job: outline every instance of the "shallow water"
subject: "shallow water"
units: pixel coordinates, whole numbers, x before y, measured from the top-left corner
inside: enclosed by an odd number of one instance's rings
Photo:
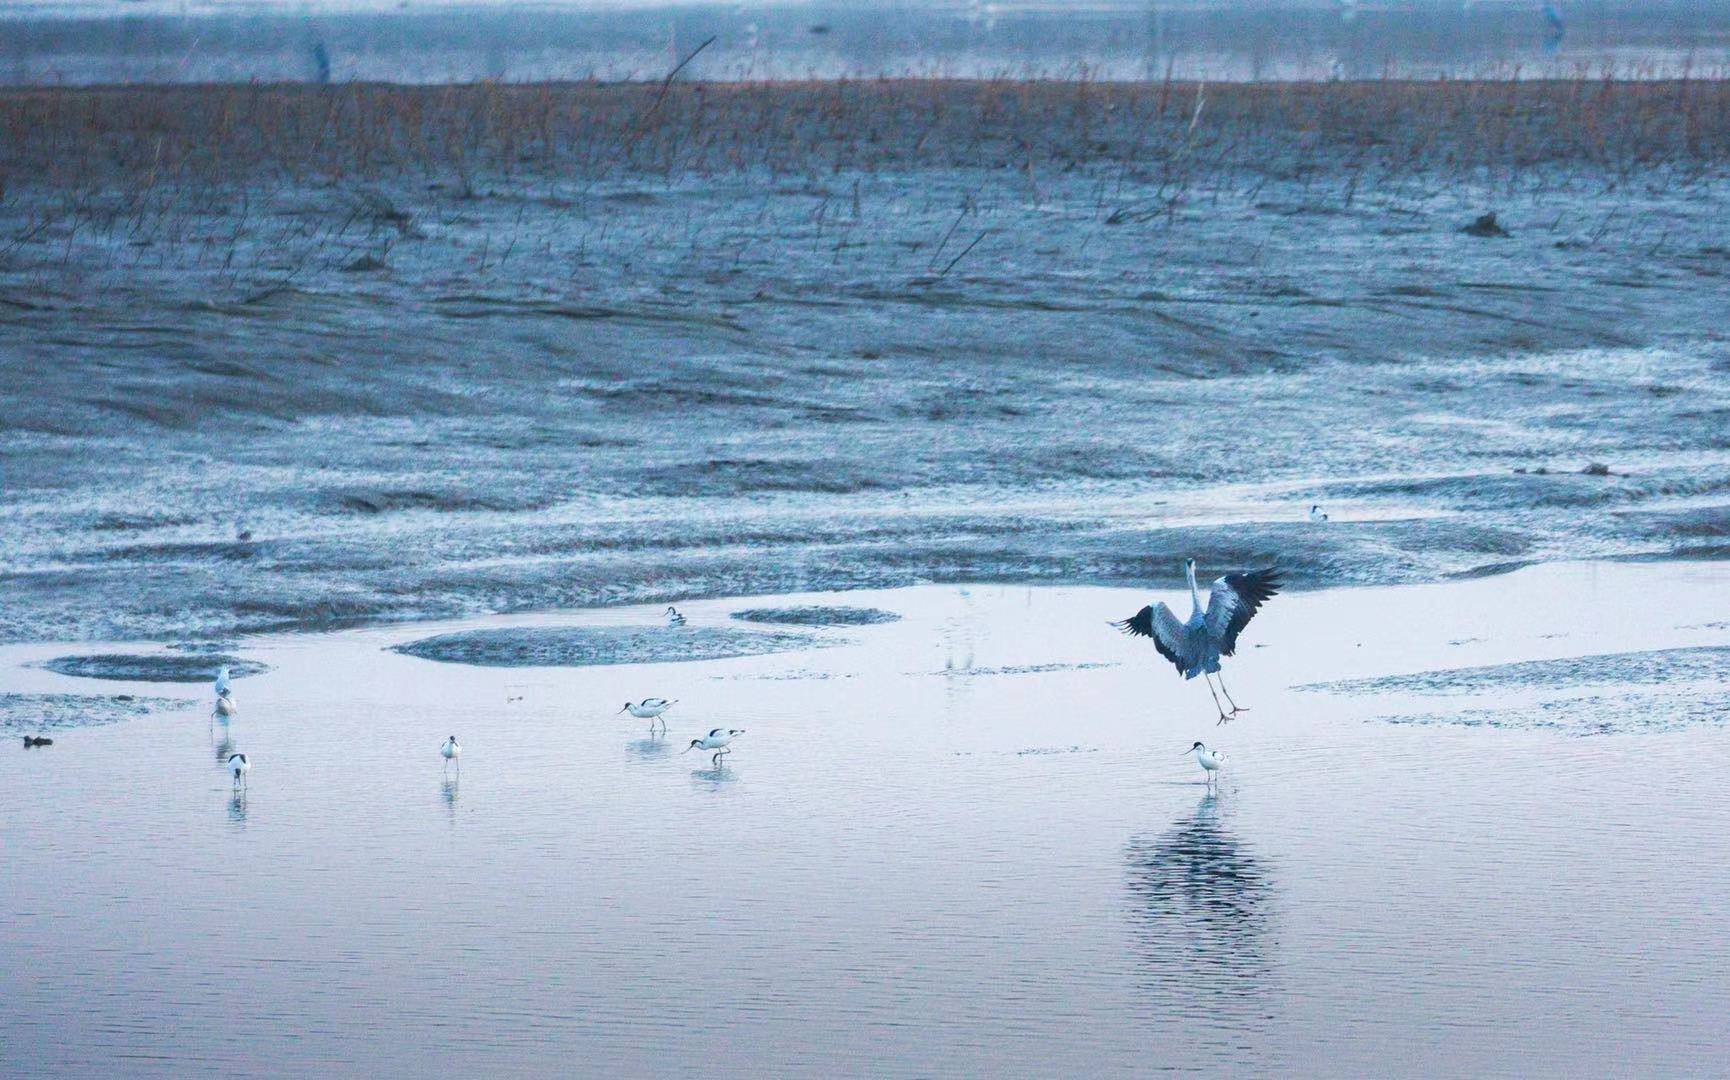
[[[49,749],[0,744],[0,814],[9,838],[0,889],[0,1049],[7,1072],[227,1073],[613,1070],[674,1075],[1144,1072],[1162,1068],[1401,1073],[1691,1072],[1722,1056],[1730,941],[1730,865],[1714,855],[1730,809],[1724,706],[1684,727],[1665,724],[1668,703],[1700,694],[1693,675],[1645,689],[1651,724],[1583,738],[1521,723],[1585,685],[1535,661],[1729,645],[1730,565],[1565,563],[1438,585],[1282,594],[1251,625],[1226,677],[1250,713],[1216,728],[1206,692],[1104,625],[1147,601],[1138,590],[973,585],[751,600],[751,605],[852,603],[901,613],[899,623],[812,630],[846,645],[694,663],[505,670],[417,659],[389,647],[462,628],[656,624],[659,606],[241,640],[239,653],[272,669],[237,686],[242,712],[225,728],[191,708],[57,735]],[[0,690],[147,694],[151,686],[77,679],[27,665],[69,651],[64,644],[0,649]],[[1299,684],[1525,663],[1509,676],[1456,685],[1295,692]],[[613,704],[651,694],[680,698],[659,741]],[[715,724],[747,729],[721,769],[680,746]],[[1199,737],[1229,753],[1218,795],[1207,793],[1182,748]],[[1376,718],[1479,710],[1503,716],[1504,727],[1393,724]],[[249,793],[237,801],[217,760],[235,748],[254,760]],[[694,628],[727,626],[738,600],[680,604]],[[437,744],[454,731],[465,746],[460,779],[442,772]]]

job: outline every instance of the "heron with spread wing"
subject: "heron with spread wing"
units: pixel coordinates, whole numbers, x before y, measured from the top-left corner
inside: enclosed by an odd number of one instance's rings
[[[1145,607],[1132,618],[1110,624],[1130,635],[1149,637],[1162,656],[1174,665],[1186,679],[1220,673],[1220,657],[1234,655],[1238,637],[1262,604],[1279,591],[1281,582],[1278,570],[1273,568],[1224,575],[1213,582],[1205,610],[1198,590],[1194,559],[1184,562],[1193,605],[1192,613],[1187,621],[1180,620],[1163,601]],[[1221,703],[1211,680],[1207,681],[1223,723],[1246,709],[1236,706],[1220,679],[1219,690],[1231,706],[1229,713]]]

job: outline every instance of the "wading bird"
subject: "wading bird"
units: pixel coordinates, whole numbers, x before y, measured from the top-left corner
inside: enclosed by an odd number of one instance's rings
[[[233,778],[234,785],[238,787],[245,787],[246,777],[251,767],[247,756],[243,753],[237,753],[230,756],[227,760],[227,766]]]
[[[455,761],[460,769],[460,759],[461,749],[454,735],[450,735],[445,742],[441,744],[439,752],[445,761],[447,770],[451,762]]]
[[[1310,521],[1318,523],[1329,521],[1329,515],[1321,511],[1319,504],[1315,504],[1310,508],[1308,516]]]
[[[659,721],[660,728],[665,732],[665,721],[660,719],[666,710],[676,703],[677,699],[669,700],[651,696],[638,703],[626,702],[620,712],[627,712],[636,717],[651,720],[651,731],[656,726],[655,721]]]
[[[1224,753],[1208,748],[1202,742],[1196,741],[1184,756],[1192,753],[1196,754],[1198,762],[1205,771],[1206,781],[1210,784],[1214,782],[1223,762]]]
[[[686,752],[695,749],[714,751],[711,761],[712,766],[719,767],[721,757],[730,753],[729,745],[736,737],[745,733],[744,729],[721,729],[717,728],[710,731],[706,737],[693,739]]]
[[[225,718],[233,716],[237,711],[237,706],[229,690],[225,688],[219,694],[216,700],[215,712]]]
[[[681,627],[685,625],[687,621],[686,617],[672,606],[668,606],[665,613],[666,620],[669,627]]]
[[[224,665],[219,668],[214,685],[216,695],[220,697],[229,693],[231,684],[231,670],[228,665]]]
[[[1164,601],[1147,606],[1130,619],[1111,623],[1124,633],[1151,638],[1159,653],[1173,664],[1186,679],[1220,673],[1220,657],[1233,655],[1239,634],[1265,601],[1277,593],[1281,584],[1276,568],[1224,575],[1213,582],[1207,607],[1203,608],[1196,580],[1194,559],[1185,561],[1185,571],[1192,598],[1192,613],[1187,622],[1179,620]],[[1237,706],[1220,681],[1220,689],[1231,706],[1229,714],[1221,704],[1211,680],[1207,680],[1223,723],[1245,709]]]

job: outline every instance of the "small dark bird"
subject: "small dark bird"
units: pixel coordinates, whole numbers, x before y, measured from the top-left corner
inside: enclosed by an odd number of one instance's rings
[[[53,742],[52,738],[38,736],[34,737],[27,735],[23,737],[23,744],[25,748],[40,747],[50,746]]]

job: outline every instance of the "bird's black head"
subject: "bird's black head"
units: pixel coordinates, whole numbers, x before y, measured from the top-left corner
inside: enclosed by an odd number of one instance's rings
[[[701,748],[702,744],[702,739],[693,739],[690,744],[689,749],[694,749]]]
[[[1193,743],[1192,748],[1190,748],[1192,752],[1198,749],[1204,749],[1204,745],[1201,741],[1197,741]]]
[[[632,703],[627,701],[622,707],[620,713],[626,711],[631,707]]]
[[[448,736],[448,740],[451,744],[455,745],[457,742],[457,738],[453,735]]]

